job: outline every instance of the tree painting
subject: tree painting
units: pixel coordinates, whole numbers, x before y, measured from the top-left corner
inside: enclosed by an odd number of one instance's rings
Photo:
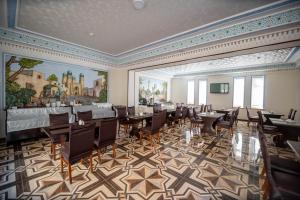
[[[13,106],[22,106],[28,104],[31,100],[31,99],[36,93],[36,91],[28,88],[21,88],[19,84],[14,81],[19,77],[17,76],[25,70],[25,69],[29,69],[33,68],[37,65],[43,63],[43,61],[25,58],[17,59],[16,56],[11,56],[11,57],[6,63],[6,107],[9,108]],[[20,67],[18,70],[11,74],[11,65],[15,63],[17,63]]]
[[[149,101],[152,97],[154,101],[157,102],[163,102],[167,101],[167,81],[157,79],[146,77],[141,76],[139,79],[139,102],[143,102],[145,98],[149,103]]]

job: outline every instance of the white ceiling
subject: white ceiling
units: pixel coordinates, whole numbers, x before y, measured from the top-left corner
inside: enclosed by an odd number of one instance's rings
[[[150,70],[143,72],[146,73],[159,76],[161,74],[167,75],[171,77],[176,76],[184,76],[197,75],[201,75],[201,73],[208,73],[213,72],[218,73],[218,71],[229,70],[244,69],[248,69],[252,67],[265,66],[274,64],[278,64],[287,63],[288,58],[289,58],[294,50],[293,48],[286,48],[288,49],[283,49],[263,52],[245,55],[236,56],[232,57],[213,60],[188,64],[169,67]]]
[[[114,55],[120,54],[176,34],[231,16],[239,13],[265,5],[277,1],[275,0],[226,0],[221,1],[211,0],[146,0],[146,5],[144,9],[140,10],[135,10],[132,4],[132,0],[20,0],[16,27],[81,45]],[[93,32],[93,36],[88,35]]]

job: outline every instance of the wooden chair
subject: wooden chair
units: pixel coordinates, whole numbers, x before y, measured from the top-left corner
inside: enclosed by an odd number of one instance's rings
[[[184,106],[183,108],[182,106],[182,111],[180,119],[181,119],[181,123],[182,125],[182,121],[184,125],[186,121],[186,119],[188,116],[188,107]]]
[[[297,112],[297,110],[294,110],[294,111],[291,117],[291,120],[294,120],[295,118],[295,116]]]
[[[249,124],[252,122],[253,123],[258,123],[259,121],[259,117],[257,116],[250,115],[250,113],[247,106],[246,107],[248,122],[247,124],[249,128]]]
[[[189,116],[191,125],[190,128],[190,133],[194,127],[195,129],[196,127],[197,132],[201,133],[201,129],[203,126],[204,121],[197,115],[200,113],[201,108],[193,107],[195,108],[189,109]]]
[[[294,110],[291,108],[288,115],[288,119],[291,119],[292,115]]]
[[[125,131],[126,136],[128,133],[128,131],[130,127],[131,124],[132,126],[132,123],[129,119],[128,121],[127,115],[127,111],[126,106],[118,106],[120,107],[116,107],[117,117],[119,126],[118,124],[118,135],[120,135],[120,130],[122,127]]]
[[[77,112],[77,117],[78,121],[81,120],[86,121],[84,122],[88,121],[92,121],[93,117],[92,111],[86,111],[84,112]]]
[[[176,108],[175,116],[169,116],[168,121],[171,126],[174,122],[174,126],[177,122],[178,123],[180,127],[181,125],[181,108]]]
[[[72,165],[86,157],[89,157],[90,162],[89,166],[92,173],[93,169],[92,162],[92,157],[94,138],[95,124],[93,123],[88,123],[85,125],[80,126],[78,125],[74,125],[70,127],[69,138],[69,142],[65,142],[62,146],[61,151],[61,171],[63,174],[63,165],[65,162],[68,166],[68,171],[69,179],[70,183],[72,183],[72,179],[71,166]]]
[[[69,134],[69,113],[64,113],[60,114],[49,114],[49,117],[50,125],[48,128],[44,128],[45,133],[48,135],[51,141],[51,154],[53,155],[53,159],[55,160],[56,154],[56,145],[61,144],[62,144],[66,141],[67,137],[68,132]]]
[[[230,119],[229,121],[221,120],[223,121],[218,121],[215,126],[216,136],[218,135],[219,128],[220,129],[225,129],[229,130],[230,134],[233,135],[233,126],[236,116],[236,111],[235,109],[232,113],[231,117],[230,115]]]
[[[262,129],[264,133],[273,134],[280,134],[277,132],[279,132],[278,128],[275,126],[269,125],[265,125],[262,113],[261,111],[257,111],[259,119],[258,123],[259,125]]]
[[[278,170],[278,168],[274,168],[272,161],[269,156],[266,142],[266,138],[263,136],[263,132],[261,128],[259,132],[260,133],[259,137],[264,166],[263,173],[264,171],[266,175],[266,179],[263,184],[262,188],[264,192],[263,199],[296,199],[300,199],[300,193],[299,189],[300,181],[300,176],[296,174],[281,170],[282,168]]]
[[[153,114],[152,118],[152,122],[151,126],[147,126],[141,129],[139,133],[140,137],[140,142],[142,145],[142,141],[143,137],[145,137],[149,140],[152,147],[154,147],[154,144],[153,139],[156,138],[160,143],[160,129],[162,125],[162,112],[154,114]]]
[[[115,152],[116,147],[116,143],[115,143],[117,131],[117,119],[115,118],[111,118],[113,119],[109,119],[101,120],[99,128],[99,132],[98,136],[99,137],[94,140],[94,144],[96,147],[98,153],[99,163],[101,160],[101,151],[99,151],[103,148],[105,148],[108,146],[112,146],[113,153],[113,157],[117,156],[116,155],[116,150]]]

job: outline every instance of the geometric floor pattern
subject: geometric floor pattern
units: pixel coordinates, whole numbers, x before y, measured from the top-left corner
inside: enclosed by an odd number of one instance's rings
[[[168,200],[199,199],[207,200],[212,199],[261,199],[260,185],[261,181],[259,176],[262,166],[259,143],[255,126],[247,127],[245,122],[239,122],[232,137],[225,131],[218,136],[198,133],[194,129],[190,132],[188,123],[186,126],[169,128],[161,135],[161,140],[154,149],[150,145],[145,139],[142,143],[130,139],[122,135],[117,140],[117,156],[113,158],[111,149],[107,149],[99,160],[95,151],[93,159],[94,172],[89,172],[87,159],[72,166],[73,184],[69,183],[66,168],[62,174],[60,170],[59,154],[54,161],[50,152],[50,141],[46,138],[27,141],[8,146],[0,144],[0,199],[30,199],[34,200],[51,199],[93,199],[97,200],[108,199],[126,199],[130,200],[139,199],[164,199]],[[269,145],[269,150],[272,154],[291,159],[296,158],[290,149],[277,148]]]

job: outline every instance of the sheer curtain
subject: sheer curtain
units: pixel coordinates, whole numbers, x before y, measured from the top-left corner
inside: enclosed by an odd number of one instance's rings
[[[194,104],[194,80],[189,80],[188,83],[188,87],[187,100],[187,104]]]
[[[255,76],[257,77],[252,77],[251,97],[251,108],[262,109],[263,109],[264,97],[264,76]]]
[[[234,94],[233,99],[233,107],[240,107],[238,106],[243,107],[244,105],[244,94],[245,78],[243,77],[235,77],[234,80],[234,89],[233,96]]]
[[[207,81],[205,80],[199,80],[199,105],[204,104],[206,104],[207,96]]]

